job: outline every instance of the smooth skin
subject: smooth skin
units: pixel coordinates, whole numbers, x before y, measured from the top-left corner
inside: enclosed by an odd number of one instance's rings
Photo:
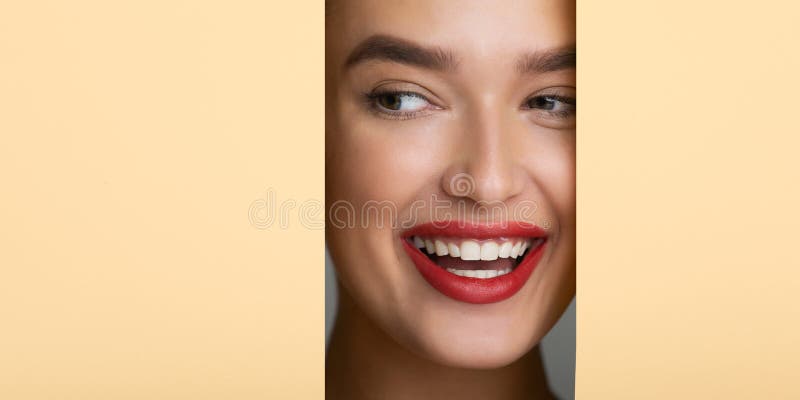
[[[326,199],[328,210],[327,244],[336,267],[340,288],[339,309],[326,360],[326,395],[332,399],[532,399],[552,397],[545,378],[538,346],[575,295],[575,18],[573,1],[451,0],[333,0],[326,9]],[[482,203],[500,204],[509,212],[506,216],[465,214],[472,221],[487,222],[514,219],[538,224],[548,230],[548,245],[538,266],[524,287],[509,299],[489,304],[468,304],[445,296],[426,283],[401,247],[402,221],[421,223],[451,217]],[[355,225],[344,226],[336,208],[346,203],[354,211]],[[457,190],[452,181],[468,175],[472,186],[468,192]],[[362,211],[380,201],[382,213],[365,215]],[[515,214],[521,204],[536,204],[533,212]]]

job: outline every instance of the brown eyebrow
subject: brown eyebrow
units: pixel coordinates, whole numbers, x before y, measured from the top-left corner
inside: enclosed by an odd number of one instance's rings
[[[568,69],[574,69],[576,66],[576,51],[575,46],[570,46],[561,48],[539,51],[529,54],[524,55],[518,59],[517,66],[518,72],[522,74],[541,73],[551,72]]]
[[[455,58],[451,52],[435,47],[425,47],[410,41],[386,35],[373,35],[360,43],[349,55],[344,65],[348,68],[365,61],[372,60],[384,60],[440,71],[454,70],[457,65]]]

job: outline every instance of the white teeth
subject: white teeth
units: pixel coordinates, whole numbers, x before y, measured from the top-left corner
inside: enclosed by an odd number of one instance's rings
[[[510,253],[510,257],[515,258],[520,254],[521,242],[518,242],[513,245],[513,246]]]
[[[507,258],[511,255],[511,250],[513,246],[511,242],[505,242],[499,247],[498,254],[499,258]]]
[[[460,251],[459,246],[453,243],[448,243],[448,247],[449,253],[451,257],[456,257],[460,258]]]
[[[492,261],[501,258],[517,258],[523,255],[527,249],[541,242],[540,240],[516,239],[516,241],[502,238],[494,240],[469,240],[471,239],[426,238],[415,236],[412,239],[413,245],[417,248],[422,249],[429,254],[434,254],[438,256],[447,256],[447,255],[467,261]]]
[[[428,254],[432,254],[435,252],[435,248],[433,242],[429,239],[427,239],[423,242],[425,242],[426,252],[427,250]]]
[[[461,270],[452,268],[448,268],[447,271],[456,275],[466,277],[484,279],[489,279],[501,276],[510,273],[512,270],[512,268],[508,268],[504,270]]]
[[[469,240],[465,240],[461,245],[460,252],[462,260],[481,260],[481,246],[477,242]]]
[[[439,240],[435,240],[435,247],[436,255],[439,256],[443,256],[448,254],[448,246],[443,242]]]
[[[486,261],[490,261],[498,259],[498,244],[492,241],[483,243],[481,247],[480,259]]]

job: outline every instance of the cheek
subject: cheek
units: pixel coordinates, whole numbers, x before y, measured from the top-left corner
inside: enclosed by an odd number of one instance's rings
[[[392,231],[392,218],[406,218],[410,205],[432,189],[430,185],[438,183],[437,172],[439,162],[444,159],[438,152],[439,146],[426,145],[430,126],[416,121],[386,121],[354,112],[352,119],[343,121],[328,136],[326,175],[326,200],[330,206],[337,201],[347,202],[351,207],[355,229],[328,229],[327,243],[337,263],[337,273],[348,292],[374,316],[385,323],[388,315],[394,315],[393,306],[412,296],[407,293],[410,287],[408,269],[400,267],[397,256],[403,252]]]
[[[425,190],[430,191],[439,181],[438,176],[446,167],[448,158],[447,149],[453,147],[446,144],[447,136],[442,134],[442,125],[430,120],[412,121],[395,121],[381,120],[377,117],[368,117],[360,116],[351,121],[344,121],[340,130],[329,138],[333,143],[329,146],[330,156],[327,168],[330,185],[329,194],[335,199],[346,199],[355,203],[363,203],[367,201],[391,201],[401,210]]]
[[[541,139],[529,147],[537,150],[531,152],[527,167],[536,184],[542,196],[546,199],[549,218],[554,219],[560,229],[568,229],[575,224],[575,160],[574,133],[566,132],[555,136]]]
[[[574,161],[566,164],[562,164],[558,170],[549,179],[548,185],[553,199],[555,213],[563,229],[573,226],[575,221],[575,178]]]

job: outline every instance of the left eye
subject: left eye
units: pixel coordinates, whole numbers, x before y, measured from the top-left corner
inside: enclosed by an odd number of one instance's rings
[[[526,104],[528,108],[558,113],[563,112],[574,112],[575,108],[575,100],[552,95],[542,95],[540,96],[536,96],[528,100]]]
[[[426,108],[430,104],[427,100],[421,96],[414,93],[383,93],[374,97],[378,106],[390,112],[413,112],[420,111]]]

